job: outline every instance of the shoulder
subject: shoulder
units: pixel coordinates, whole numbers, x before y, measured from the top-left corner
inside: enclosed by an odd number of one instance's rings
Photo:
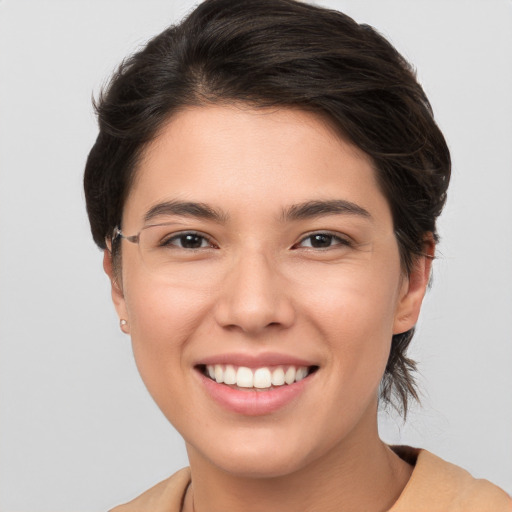
[[[401,496],[389,512],[428,512],[512,512],[512,500],[503,490],[486,480],[473,478],[469,472],[436,456],[425,450],[419,450],[406,447],[398,447],[394,450],[407,461],[416,458],[415,466],[412,475]]]
[[[157,484],[133,500],[125,504],[113,508],[110,512],[180,512],[182,503],[185,492],[190,482],[190,472],[189,468],[184,468],[173,475],[169,478]]]

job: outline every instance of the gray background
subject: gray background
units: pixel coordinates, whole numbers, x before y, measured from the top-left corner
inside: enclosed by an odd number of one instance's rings
[[[117,63],[128,53],[189,10],[193,1],[61,0],[0,0],[0,511],[101,511],[132,497],[187,463],[182,442],[154,405],[136,373],[128,338],[120,333],[101,266],[101,255],[90,240],[81,184],[84,161],[97,133],[90,101]],[[440,224],[443,238],[434,270],[434,285],[427,298],[412,352],[420,361],[423,407],[414,409],[405,427],[393,414],[381,414],[381,430],[384,440],[424,447],[512,491],[512,184],[512,2],[508,0],[341,0],[324,2],[380,29],[415,65],[453,152],[454,171],[450,199]]]

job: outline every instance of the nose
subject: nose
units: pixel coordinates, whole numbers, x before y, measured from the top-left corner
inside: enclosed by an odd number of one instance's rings
[[[264,253],[246,253],[237,257],[228,271],[221,285],[215,311],[216,322],[223,327],[233,330],[239,330],[253,336],[263,333],[269,329],[282,329],[290,327],[295,322],[295,312],[286,281],[276,269],[276,263],[269,260]]]

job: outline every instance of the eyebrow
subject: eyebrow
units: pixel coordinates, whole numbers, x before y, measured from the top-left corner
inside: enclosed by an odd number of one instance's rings
[[[177,216],[198,218],[210,220],[220,223],[225,223],[228,217],[227,214],[204,203],[173,200],[156,204],[147,211],[144,217],[144,221],[147,223],[157,217],[163,215],[173,215]]]
[[[283,209],[281,219],[284,221],[294,221],[307,219],[330,215],[337,215],[341,214],[358,216],[371,219],[371,215],[367,210],[352,202],[344,200],[338,199],[336,200],[315,200],[293,205]],[[225,223],[228,219],[228,215],[220,210],[216,209],[205,203],[186,201],[173,200],[156,204],[147,211],[144,217],[145,224],[159,216],[170,215],[178,216],[199,218],[209,220],[220,223]]]
[[[371,214],[364,208],[352,202],[339,199],[334,200],[315,200],[293,205],[283,210],[281,218],[285,221],[291,221],[309,219],[329,215],[337,215],[341,214],[348,215],[352,215],[372,219]]]

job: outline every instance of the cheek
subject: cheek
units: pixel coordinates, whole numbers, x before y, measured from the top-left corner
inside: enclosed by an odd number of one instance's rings
[[[379,384],[386,366],[391,345],[395,315],[398,305],[401,279],[399,264],[388,267],[378,264],[368,266],[364,272],[355,267],[344,273],[333,269],[321,279],[311,279],[308,293],[303,295],[303,300],[305,315],[316,331],[322,333],[322,338],[327,341],[329,351],[332,355],[333,375],[339,375],[343,382],[343,389],[371,393]]]
[[[298,289],[301,296],[299,300],[310,312],[310,318],[315,320],[319,329],[325,329],[331,332],[353,332],[349,340],[360,338],[359,333],[391,334],[400,296],[402,279],[398,262],[392,259],[387,266],[388,260],[357,263],[346,267],[340,266],[325,267],[320,273],[317,268],[308,274],[303,274]]]
[[[189,287],[178,288],[160,283],[145,275],[143,279],[133,278],[126,281],[125,298],[130,321],[130,330],[135,360],[140,374],[151,395],[159,405],[167,403],[169,394],[179,398],[179,389],[184,383],[183,379],[190,367],[190,361],[188,357],[188,342],[203,322],[208,310],[208,293]],[[181,406],[176,402],[176,407]],[[181,404],[182,408],[187,404]]]
[[[163,287],[157,283],[152,284],[148,281],[133,294],[133,288],[128,290],[126,294],[127,309],[130,317],[131,331],[133,341],[153,345],[156,350],[160,344],[162,349],[171,346],[179,345],[181,340],[185,337],[194,324],[200,311],[202,301],[198,300],[197,294],[192,293],[190,289],[177,290],[167,287]]]

